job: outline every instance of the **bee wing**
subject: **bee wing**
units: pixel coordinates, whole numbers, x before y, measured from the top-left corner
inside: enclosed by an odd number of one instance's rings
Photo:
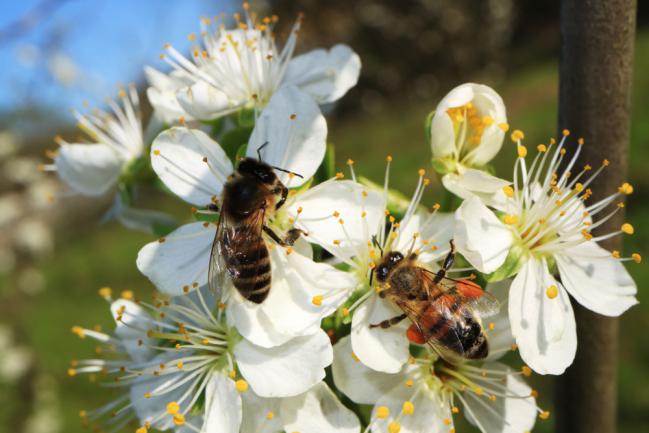
[[[453,312],[450,305],[452,300],[442,296],[434,302],[428,300],[424,301],[400,301],[396,303],[404,312],[417,328],[419,332],[423,335],[428,345],[441,356],[448,360],[453,360],[464,356],[464,350],[459,336],[454,326],[455,320]],[[434,315],[433,319],[435,328],[435,332],[422,326],[424,311],[428,310],[428,314],[430,314],[430,306],[434,306]]]
[[[222,239],[231,237],[234,229],[222,212],[217,225],[216,235],[212,244],[208,272],[208,283],[210,290],[215,294],[216,298],[220,300],[223,288],[226,282],[226,278],[229,274],[226,263],[226,257],[230,255],[231,251],[223,251],[228,249],[229,243],[222,242]]]

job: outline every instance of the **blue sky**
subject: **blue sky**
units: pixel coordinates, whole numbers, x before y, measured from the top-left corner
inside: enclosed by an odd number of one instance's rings
[[[199,29],[199,16],[213,16],[223,12],[233,12],[239,4],[228,0],[57,0],[63,4],[41,19],[25,32],[6,34],[7,25],[25,16],[44,0],[4,1],[0,13],[0,110],[34,104],[47,106],[57,109],[66,109],[86,101],[93,105],[101,104],[103,97],[114,94],[118,84],[142,80],[142,67],[145,63],[165,70],[165,65],[159,59],[163,44],[169,41],[179,48],[187,45],[187,34]],[[51,76],[51,64],[69,64],[71,60],[77,78],[67,85]]]

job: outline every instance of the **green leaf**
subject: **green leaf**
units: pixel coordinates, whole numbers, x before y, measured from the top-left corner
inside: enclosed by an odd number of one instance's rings
[[[219,141],[229,158],[234,161],[236,157],[237,152],[241,146],[248,143],[252,131],[252,127],[236,127],[229,130],[223,134]]]
[[[238,113],[237,120],[237,124],[241,127],[248,127],[252,128],[255,124],[255,110],[253,109],[243,108]]]
[[[333,144],[329,143],[326,148],[326,152],[322,163],[319,167],[315,175],[316,183],[321,183],[335,176],[335,148]]]

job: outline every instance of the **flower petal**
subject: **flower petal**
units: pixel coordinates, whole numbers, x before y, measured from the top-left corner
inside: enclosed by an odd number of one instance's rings
[[[287,210],[291,215],[297,215],[297,209],[303,209],[296,221],[296,226],[306,231],[308,235],[305,239],[321,246],[338,258],[349,263],[351,258],[368,252],[367,243],[379,229],[379,223],[385,216],[385,199],[383,194],[370,190],[356,182],[344,180],[329,180],[299,195],[294,203],[290,204]]]
[[[350,88],[356,85],[360,73],[361,65],[360,57],[347,45],[337,44],[329,50],[317,49],[293,58],[288,65],[284,79],[284,83],[294,84],[321,104],[335,101],[342,97]]]
[[[446,174],[442,178],[442,183],[446,189],[461,198],[466,199],[473,197],[479,198],[484,204],[495,208],[501,210],[506,206],[507,198],[503,190],[504,187],[509,185],[511,182],[493,176],[484,171],[475,169],[464,169],[461,174],[453,173]]]
[[[247,157],[258,158],[257,150],[266,143],[269,144],[261,150],[262,160],[270,165],[299,174],[302,178],[283,172],[278,173],[280,180],[289,187],[296,187],[301,185],[314,175],[323,160],[326,150],[327,126],[326,122],[315,102],[306,94],[293,86],[283,86],[273,96],[270,101],[257,120],[247,148]]]
[[[494,213],[489,210],[477,197],[466,199],[456,211],[456,226],[455,241],[459,252],[480,272],[490,273],[498,269],[505,261],[512,243],[512,233],[505,225],[501,223]]]
[[[505,133],[498,125],[507,122],[506,109],[503,101],[499,94],[490,87],[485,85],[471,83],[474,93],[472,103],[481,117],[488,116],[492,118],[492,124],[485,127],[479,145],[471,155],[467,158],[465,162],[470,165],[483,166],[492,160],[500,150],[502,146]]]
[[[207,274],[209,263],[211,247],[215,236],[216,226],[212,224],[197,222],[182,226],[167,236],[144,246],[139,252],[136,262],[138,269],[152,281],[160,291],[173,296],[182,295],[193,289],[207,284]]]
[[[151,148],[151,163],[154,170],[167,187],[184,200],[192,204],[203,206],[211,203],[213,197],[220,195],[224,184],[233,171],[232,164],[221,147],[206,134],[200,130],[181,127],[175,127],[162,132],[154,141]],[[208,158],[206,163],[203,158]]]
[[[537,416],[537,408],[535,400],[531,395],[532,389],[506,365],[499,363],[487,363],[484,368],[492,371],[506,373],[505,382],[495,384],[493,380],[494,376],[484,379],[478,377],[474,379],[475,383],[485,389],[496,389],[511,398],[504,398],[499,396],[493,401],[489,399],[487,394],[479,396],[471,392],[464,393],[466,403],[464,409],[466,418],[485,433],[518,433],[532,430]]]
[[[138,362],[144,362],[152,358],[155,352],[152,348],[154,341],[147,336],[147,331],[152,328],[153,324],[151,318],[142,307],[129,300],[120,299],[113,302],[110,309],[116,321],[116,327],[114,333],[119,338],[127,352],[133,361]],[[120,320],[116,320],[119,316]]]
[[[374,404],[379,397],[383,395],[396,386],[403,383],[406,379],[402,374],[390,374],[376,371],[368,367],[359,360],[353,353],[351,345],[351,336],[346,336],[337,342],[334,346],[334,358],[332,366],[333,378],[336,387],[352,400],[357,403],[362,404]]]
[[[422,262],[431,264],[445,256],[449,250],[449,242],[453,237],[454,233],[455,217],[453,213],[446,213],[436,212],[432,214],[425,212],[420,212],[415,214],[406,221],[402,221],[399,230],[399,235],[393,248],[397,251],[405,253],[410,250],[413,245],[413,237],[417,232],[417,238],[413,249],[421,249],[418,260]],[[428,243],[423,244],[424,240]]]
[[[486,330],[489,346],[489,351],[488,360],[495,360],[500,358],[510,351],[515,340],[512,334],[507,305],[511,280],[503,280],[498,282],[487,284],[486,291],[495,297],[500,303],[500,309],[497,314],[488,318],[482,324],[486,326]]]
[[[325,367],[331,364],[333,357],[333,352],[329,338],[325,332],[321,330],[310,336],[294,338],[285,344],[277,347],[267,348],[256,346],[244,339],[236,345],[233,351],[242,375],[249,383],[257,395],[264,397],[284,397],[293,396],[304,392],[317,383],[325,377]]]
[[[144,66],[144,72],[150,87],[147,88],[147,97],[154,109],[157,116],[166,124],[172,124],[178,121],[180,117],[185,117],[186,122],[193,118],[183,110],[176,98],[176,91],[190,84],[192,82],[177,71],[174,71],[168,75],[157,70],[149,66]]]
[[[562,374],[569,365],[573,362],[577,347],[576,324],[569,298],[565,290],[550,274],[545,263],[532,258],[525,263],[511,284],[509,299],[509,316],[512,328],[522,359],[535,371],[540,374]],[[556,295],[552,300],[546,292],[550,286],[556,287]]]
[[[635,283],[624,266],[619,260],[612,257],[611,253],[601,247],[594,242],[590,241],[566,250],[564,253],[555,255],[563,284],[570,294],[581,304],[587,308],[600,314],[608,316],[619,316],[629,308],[638,303],[636,298],[637,288]]]
[[[282,420],[280,416],[280,400],[273,398],[264,398],[257,396],[253,391],[248,391],[241,395],[243,402],[243,416],[240,433],[275,433],[283,430]]]
[[[110,146],[105,144],[63,144],[54,160],[58,175],[71,189],[80,194],[90,196],[99,196],[109,190],[117,181],[120,175],[125,156],[118,152]]]
[[[453,155],[456,147],[455,140],[455,134],[452,121],[451,120],[445,109],[441,110],[437,109],[431,120],[430,131],[430,139],[433,158],[445,158]]]
[[[241,398],[236,389],[234,381],[221,373],[212,373],[209,378],[205,390],[205,419],[201,433],[239,433],[239,428],[242,421],[242,403]]]
[[[359,433],[361,427],[358,419],[354,413],[343,405],[324,382],[320,382],[304,394],[281,400],[281,416],[284,426],[284,430],[288,432],[321,433]]]
[[[416,387],[409,387],[401,385],[394,388],[384,395],[380,396],[374,407],[372,415],[373,422],[371,432],[376,433],[384,433],[389,431],[388,425],[396,420],[399,415],[400,433],[431,433],[446,432],[453,429],[451,410],[448,403],[441,400],[438,393]],[[378,408],[383,406],[388,408],[390,416],[380,420],[376,415]],[[403,406],[406,401],[410,402],[415,409],[410,415],[403,414]]]
[[[231,101],[225,93],[204,81],[200,80],[194,84],[177,90],[175,96],[181,108],[193,118],[201,120],[210,120],[221,117],[243,108],[244,101]]]
[[[102,218],[102,223],[115,219],[119,221],[124,226],[129,229],[142,231],[148,233],[153,234],[157,227],[173,227],[177,225],[176,221],[174,217],[166,213],[153,210],[136,208],[130,206],[123,202],[120,194],[116,194],[113,202],[113,206],[106,212]]]
[[[372,295],[355,310],[352,320],[351,340],[354,352],[359,359],[367,366],[375,370],[387,373],[397,373],[408,359],[409,354],[408,349],[409,343],[405,333],[409,325],[408,319],[387,329],[379,328],[370,328],[370,324],[376,324],[384,320],[398,316],[403,313],[387,301],[379,298],[378,296]]]

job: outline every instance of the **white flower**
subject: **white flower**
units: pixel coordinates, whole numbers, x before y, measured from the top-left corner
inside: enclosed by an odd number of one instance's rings
[[[311,257],[311,246],[300,240],[294,247],[282,248],[269,239],[267,243],[270,249],[272,287],[267,299],[262,304],[255,304],[244,299],[230,283],[224,289],[223,302],[227,303],[228,315],[243,336],[259,345],[267,347],[282,344],[296,336],[309,335],[319,330],[321,319],[330,314],[347,298],[353,286],[353,277],[327,264],[314,262]],[[277,92],[258,120],[248,143],[247,156],[257,158],[257,150],[266,142],[261,155],[264,162],[303,175],[304,179],[282,172],[277,173],[280,179],[288,188],[300,186],[313,175],[323,159],[326,145],[326,122],[312,99],[294,87],[286,86]],[[152,167],[168,188],[193,205],[206,206],[218,200],[227,179],[233,172],[233,166],[219,145],[201,131],[184,128],[173,128],[159,135],[152,147]],[[216,224],[196,222],[182,226],[165,238],[147,245],[140,251],[137,261],[138,268],[146,275],[165,293],[177,295],[207,284],[210,251],[216,230]],[[299,209],[300,194],[290,194],[284,207],[270,215],[267,224],[280,235],[292,227],[294,219],[298,218],[299,210],[287,211],[296,203]],[[322,300],[324,293],[331,294]]]
[[[357,403],[374,405],[369,427],[373,433],[426,433],[453,432],[453,414],[463,411],[468,420],[484,433],[517,433],[531,430],[535,422],[537,410],[544,419],[549,413],[540,411],[536,405],[532,390],[519,376],[530,372],[524,368],[522,374],[495,360],[511,349],[512,340],[505,314],[499,315],[489,324],[487,333],[491,348],[489,357],[483,362],[468,361],[457,364],[451,364],[440,359],[436,353],[428,348],[417,347],[417,354],[410,357],[409,362],[393,374],[378,372],[366,367],[352,350],[349,337],[345,337],[334,346],[333,378],[336,386],[351,399]],[[493,293],[502,291],[497,289]]]
[[[53,165],[44,167],[46,169],[55,170],[60,178],[76,193],[88,196],[99,196],[115,186],[125,167],[131,162],[141,156],[144,148],[142,127],[137,92],[133,85],[127,89],[119,91],[122,107],[110,98],[107,102],[113,113],[109,113],[99,110],[87,115],[74,111],[79,126],[95,143],[70,144],[59,137],[55,138],[60,147],[55,156]]]
[[[145,66],[144,71],[150,87],[147,88],[147,96],[149,101],[154,108],[154,112],[153,117],[157,119],[160,123],[173,124],[183,119],[187,121],[193,120],[191,116],[185,112],[176,99],[176,94],[178,90],[186,87],[192,84],[192,78],[181,71],[173,71],[169,74],[165,74],[149,66]]]
[[[459,251],[481,272],[497,272],[490,278],[499,279],[518,273],[511,286],[509,301],[509,313],[513,331],[523,359],[528,365],[541,374],[561,374],[573,361],[577,344],[575,321],[568,293],[586,308],[606,316],[618,316],[636,303],[636,286],[621,262],[627,260],[641,261],[636,253],[630,258],[620,258],[617,251],[611,253],[598,246],[598,241],[624,233],[633,233],[633,227],[626,223],[616,232],[595,237],[589,232],[613,216],[621,205],[615,205],[620,196],[631,193],[633,189],[629,184],[622,185],[617,193],[588,206],[584,203],[592,193],[588,187],[595,177],[609,164],[606,160],[592,175],[587,176],[592,167],[586,166],[576,174],[572,173],[583,141],[569,161],[564,161],[566,151],[563,147],[568,130],[554,152],[550,152],[553,142],[548,146],[538,145],[539,152],[529,167],[526,162],[527,149],[519,143],[523,132],[514,131],[511,138],[518,143],[519,156],[516,162],[513,187],[506,186],[504,190],[508,198],[500,209],[503,213],[495,213],[475,198],[465,201],[456,213],[456,241]],[[595,222],[592,218],[606,211],[605,215]],[[565,170],[559,169],[565,163]]]
[[[273,29],[277,20],[276,16],[258,19],[255,13],[248,13],[249,8],[245,2],[243,21],[239,14],[235,14],[237,29],[226,29],[224,24],[214,23],[208,18],[202,19],[201,44],[196,42],[191,50],[191,61],[181,54],[168,43],[165,47],[167,54],[161,57],[182,75],[183,80],[190,78],[191,84],[176,91],[176,98],[181,107],[188,113],[197,119],[205,120],[220,117],[244,108],[261,109],[269,102],[272,96],[282,85],[293,84],[308,94],[319,104],[336,101],[356,84],[360,71],[360,58],[347,45],[337,45],[329,50],[320,49],[292,58],[301,22],[299,18],[282,49],[276,45]],[[195,41],[197,36],[191,33],[190,40]]]
[[[483,169],[495,156],[501,148],[505,132],[508,128],[505,106],[500,96],[491,88],[485,85],[470,83],[465,83],[452,90],[445,96],[431,115],[429,127],[429,134],[433,157],[433,165],[436,171],[443,175],[442,181],[445,188],[462,198],[477,196],[485,199],[502,200],[502,188],[510,183],[489,174]]]
[[[381,249],[385,252],[392,250],[401,251],[405,254],[411,249],[418,252],[420,261],[434,267],[436,261],[448,252],[448,242],[453,232],[453,217],[435,212],[431,214],[419,210],[419,203],[428,180],[424,178],[424,171],[420,170],[419,182],[409,207],[399,223],[390,215],[390,227],[386,231],[387,171],[384,194],[373,191],[353,181],[335,181],[320,185],[301,195],[299,206],[303,209],[295,225],[310,233],[307,240],[319,244],[339,260],[350,267],[350,273],[355,279],[354,286],[359,297],[349,309],[343,310],[343,314],[353,313],[351,339],[354,350],[363,363],[376,370],[393,373],[399,371],[408,358],[408,341],[405,334],[407,321],[388,329],[372,328],[368,326],[402,314],[400,310],[387,300],[380,298],[375,290],[369,286],[370,271],[381,259]],[[329,190],[325,195],[317,188]]]
[[[121,335],[121,340],[89,330],[75,329],[79,335],[92,336],[107,344],[107,349],[120,348],[119,342],[137,341],[138,347],[146,349],[151,356],[129,360],[104,361],[96,360],[78,362],[70,374],[100,372],[128,392],[102,408],[92,411],[81,411],[85,421],[94,421],[107,413],[113,413],[110,423],[122,426],[137,416],[142,427],[137,432],[146,432],[150,428],[165,430],[176,427],[177,431],[232,432],[256,433],[260,431],[275,432],[284,430],[289,426],[309,431],[307,426],[328,426],[346,426],[350,433],[359,432],[358,422],[350,412],[334,400],[333,394],[321,381],[325,375],[324,368],[332,362],[332,348],[328,337],[322,330],[308,337],[298,337],[280,346],[269,349],[259,347],[240,337],[234,328],[229,327],[220,308],[214,315],[215,300],[205,287],[183,296],[157,302],[157,307],[142,303],[139,310],[132,310],[133,302],[113,307],[118,325],[115,335]],[[317,410],[313,403],[314,399],[322,399],[327,411]],[[139,335],[139,340],[132,340],[125,332]]]

